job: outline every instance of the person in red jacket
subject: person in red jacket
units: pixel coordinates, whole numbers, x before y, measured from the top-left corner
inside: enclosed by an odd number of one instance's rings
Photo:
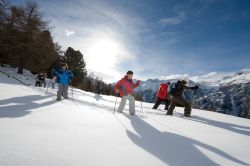
[[[115,92],[121,96],[122,98],[119,106],[117,111],[120,113],[122,112],[126,104],[126,101],[129,100],[129,113],[132,115],[136,114],[135,113],[135,99],[133,95],[133,89],[138,87],[140,84],[140,80],[139,80],[135,83],[134,84],[132,80],[133,76],[133,72],[132,71],[128,71],[124,78],[123,78],[119,81],[118,82],[115,86]]]
[[[165,110],[168,110],[168,108],[170,104],[171,101],[168,98],[168,86],[171,84],[169,83],[161,83],[157,93],[157,100],[154,106],[153,105],[153,109],[157,109],[159,105],[163,102],[165,102]]]

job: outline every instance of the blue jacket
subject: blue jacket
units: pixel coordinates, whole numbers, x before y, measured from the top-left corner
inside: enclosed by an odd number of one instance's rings
[[[70,80],[74,78],[73,75],[73,73],[69,70],[68,69],[66,70],[61,69],[55,70],[57,69],[52,69],[52,71],[53,75],[57,77],[57,81],[59,84],[68,85],[69,85],[70,81]]]

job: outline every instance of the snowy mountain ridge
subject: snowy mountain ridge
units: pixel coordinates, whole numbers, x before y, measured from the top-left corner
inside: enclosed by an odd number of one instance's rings
[[[237,72],[212,72],[205,75],[195,76],[190,76],[186,74],[182,75],[172,75],[164,77],[162,76],[161,78],[157,79],[149,79],[145,81],[141,81],[143,82],[142,88],[143,90],[148,89],[152,89],[153,91],[157,91],[158,86],[156,86],[163,82],[175,82],[180,79],[184,79],[188,81],[191,85],[195,84],[199,84],[203,86],[208,88],[211,87],[217,87],[222,85],[237,84],[247,83],[250,82],[250,69],[242,69],[241,71]]]

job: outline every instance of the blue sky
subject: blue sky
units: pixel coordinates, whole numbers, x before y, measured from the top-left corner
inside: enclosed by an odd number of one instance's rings
[[[152,0],[77,0],[70,1],[59,0],[45,0],[41,1],[35,1],[39,4],[40,10],[45,19],[50,21],[50,26],[54,39],[65,49],[69,46],[78,49],[82,52],[87,63],[87,69],[94,72],[106,81],[114,81],[122,77],[127,70],[133,70],[138,79],[159,78],[163,78],[173,75],[186,75],[190,76],[203,75],[213,72],[227,72],[238,71],[245,68],[250,68],[250,1],[246,0]],[[12,4],[24,4],[26,1],[16,0]]]

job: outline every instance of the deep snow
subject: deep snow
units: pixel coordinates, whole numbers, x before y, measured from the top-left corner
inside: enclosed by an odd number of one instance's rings
[[[120,166],[134,165],[139,166],[152,165],[159,166],[163,165],[176,166],[209,166],[224,165],[222,166],[242,165],[250,165],[250,120],[201,110],[193,110],[191,119],[183,118],[183,108],[177,108],[174,116],[165,116],[165,112],[161,110],[156,111],[151,109],[152,104],[147,103],[143,103],[143,109],[144,113],[142,113],[140,102],[136,102],[137,116],[132,116],[128,115],[127,107],[123,114],[113,113],[115,97],[107,96],[101,96],[74,89],[74,102],[72,100],[64,100],[61,102],[56,102],[55,97],[56,90],[49,89],[49,93],[45,94],[46,88],[36,88],[33,86],[24,86],[12,78],[7,77],[0,73],[0,166],[11,166],[15,165],[22,166],[80,166],[84,165],[93,166]],[[32,77],[26,76],[25,81],[32,81]],[[12,72],[8,68],[7,72]],[[71,87],[69,93],[71,97]]]

